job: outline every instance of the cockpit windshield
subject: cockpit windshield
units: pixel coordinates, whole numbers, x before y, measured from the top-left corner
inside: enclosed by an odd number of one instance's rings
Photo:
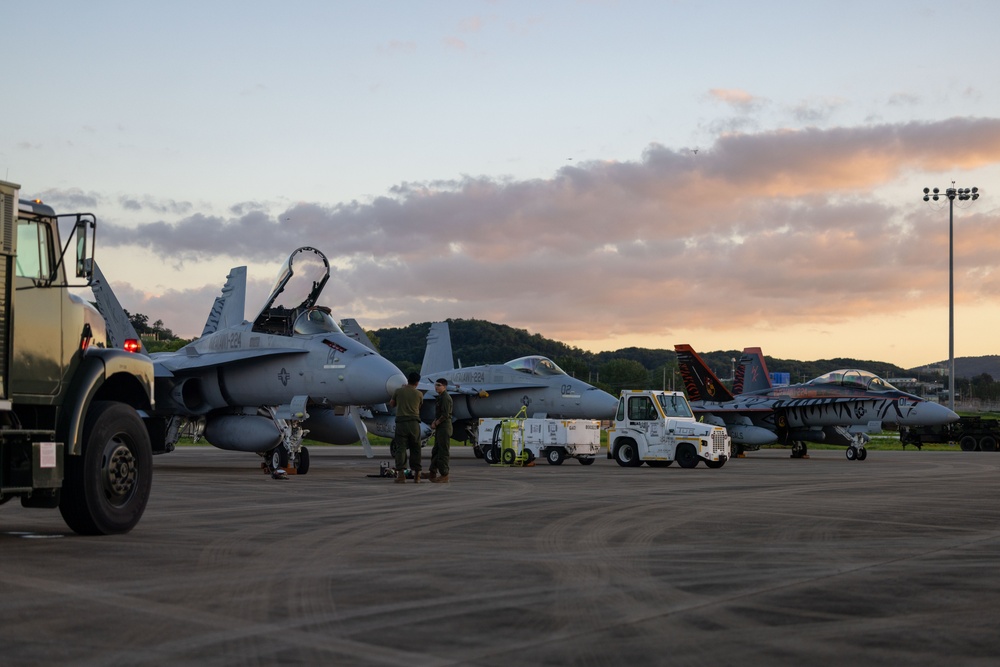
[[[523,373],[545,377],[561,375],[566,375],[566,373],[552,361],[544,356],[532,355],[513,360],[504,365]]]
[[[894,386],[870,372],[862,370],[845,370],[833,371],[809,381],[809,385],[829,384],[872,391],[882,391],[897,390]]]
[[[325,308],[311,308],[298,316],[294,324],[293,329],[294,334],[305,335],[324,333],[342,333],[341,329],[332,316]]]
[[[690,406],[686,399],[682,396],[674,394],[659,394],[657,397],[662,409],[667,417],[675,417],[688,418],[693,416]]]

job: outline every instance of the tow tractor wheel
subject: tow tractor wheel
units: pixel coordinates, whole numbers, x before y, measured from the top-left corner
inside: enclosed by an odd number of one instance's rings
[[[549,464],[554,465],[561,465],[565,457],[565,453],[563,449],[558,447],[551,447],[546,450],[545,456]]]
[[[636,443],[630,439],[626,439],[621,442],[614,451],[614,456],[619,465],[623,467],[639,467],[642,463],[639,457]]]
[[[594,463],[595,459],[594,457],[579,457],[578,460],[579,461],[581,465],[590,465]]]
[[[726,461],[725,459],[721,459],[717,461],[706,460],[705,462],[707,467],[714,469],[722,468]]]
[[[858,451],[854,446],[849,446],[846,451],[846,456],[848,460],[853,461],[858,458]]]
[[[700,459],[694,449],[690,444],[685,443],[680,446],[676,453],[676,459],[679,465],[683,468],[694,468],[697,466]]]
[[[66,456],[65,471],[59,506],[61,514],[69,527],[79,534],[90,535],[125,533],[135,526],[143,514],[150,493],[152,470],[152,453],[148,433],[141,419],[131,406],[113,401],[97,401],[92,404],[86,416],[83,437],[82,456]]]
[[[649,460],[645,462],[649,466],[655,468],[663,468],[668,467],[674,462],[670,460]]]

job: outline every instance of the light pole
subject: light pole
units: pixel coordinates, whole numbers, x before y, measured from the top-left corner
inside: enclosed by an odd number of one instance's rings
[[[954,202],[956,198],[960,201],[974,201],[979,198],[979,192],[977,187],[961,189],[955,189],[953,180],[952,187],[946,189],[942,196],[938,188],[929,189],[925,187],[923,199],[926,203],[932,200],[936,202],[943,196],[947,197],[949,201],[949,408],[954,412],[955,404],[954,396],[955,390],[954,341],[954,288],[953,267],[954,263],[953,220]]]

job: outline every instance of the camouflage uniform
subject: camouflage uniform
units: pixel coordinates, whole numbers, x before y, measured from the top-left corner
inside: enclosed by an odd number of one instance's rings
[[[408,452],[410,461],[410,468],[415,475],[419,473],[421,466],[420,426],[420,410],[423,398],[422,393],[413,385],[405,385],[394,392],[392,400],[395,404],[395,433],[393,444],[397,472],[406,469]]]
[[[430,469],[433,475],[435,470],[440,476],[448,476],[450,466],[450,441],[453,431],[452,420],[453,400],[446,390],[436,395],[435,412],[435,421],[437,425],[435,431],[435,441],[432,449]]]

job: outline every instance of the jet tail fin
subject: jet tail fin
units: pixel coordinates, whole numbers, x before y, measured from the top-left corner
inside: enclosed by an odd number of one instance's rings
[[[247,266],[233,267],[227,276],[227,280],[220,296],[216,298],[205,324],[201,337],[222,329],[241,324],[245,318],[245,306]]]
[[[429,377],[432,373],[454,370],[455,368],[451,343],[449,326],[447,322],[432,323],[427,337],[427,343],[420,373],[422,377]]]
[[[145,354],[146,349],[118,300],[100,269],[96,261],[93,261],[93,280],[91,286],[96,302],[97,307],[104,318],[107,329],[108,342],[111,347],[124,350],[124,343],[126,339],[132,339],[138,341],[140,345],[140,351]]]
[[[687,395],[690,401],[702,401],[723,402],[733,400],[733,396],[694,350],[691,346],[684,344],[677,344],[675,349],[682,378],[684,382]]]
[[[744,348],[736,370],[732,393],[736,395],[771,388],[770,376],[760,347]]]
[[[373,351],[377,353],[379,352],[357,320],[353,318],[345,318],[340,324],[342,329],[346,335],[364,345]]]

